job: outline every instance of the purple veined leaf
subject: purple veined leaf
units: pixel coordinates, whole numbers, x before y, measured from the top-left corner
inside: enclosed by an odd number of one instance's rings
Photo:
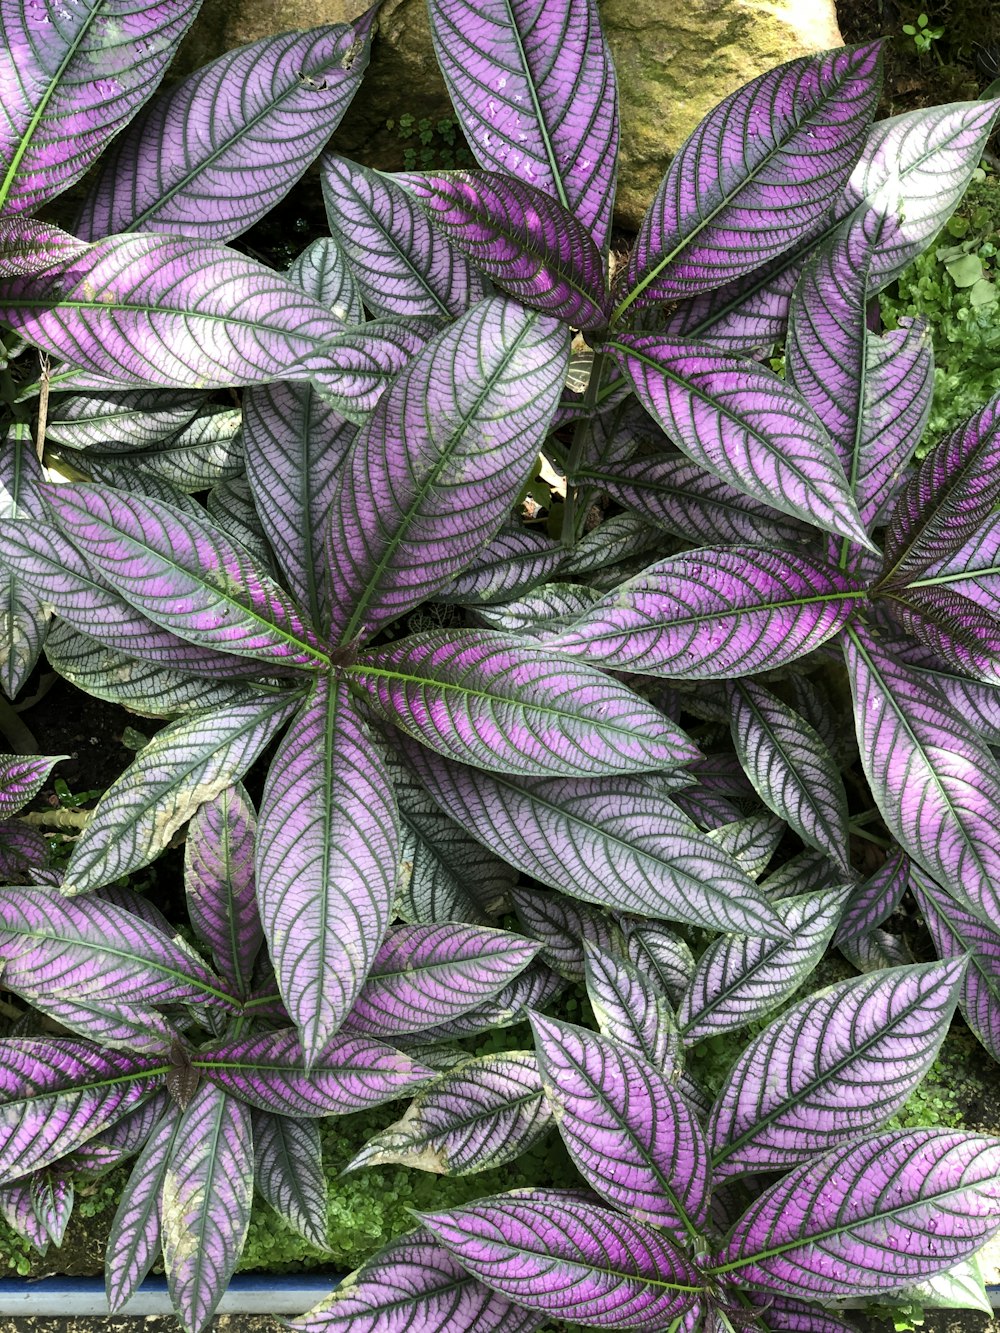
[[[346,684],[337,677],[322,676],[296,716],[273,761],[259,808],[255,869],[259,908],[283,1003],[297,1029],[308,1061],[316,1060],[353,1005],[388,926],[393,906],[398,849],[398,817],[390,779],[377,743],[351,700]]]
[[[440,329],[440,321],[423,318],[404,319],[386,317],[369,321],[363,326],[342,331],[301,363],[314,387],[327,404],[358,425],[364,424],[386,389],[401,371],[425,348],[429,341]]]
[[[221,480],[240,475],[243,471],[243,447],[240,433],[241,413],[236,409],[207,405],[192,420],[167,439],[147,447],[137,448],[129,443],[98,444],[89,448],[84,456],[74,461],[91,480],[118,486],[158,498],[143,485],[137,486],[132,478],[145,480],[150,474],[184,494],[190,494],[207,489]]]
[[[500,530],[544,439],[565,374],[569,332],[554,319],[529,312],[504,296],[483,300],[429,342],[397,378],[354,443],[333,501],[328,551],[339,604],[334,607],[333,632],[345,644],[361,633],[369,636],[434,593],[461,571]],[[407,451],[399,450],[398,440],[406,438]]]
[[[528,182],[501,173],[460,171],[427,176],[407,175],[406,186],[420,200],[434,224],[491,282],[526,305],[558,318],[582,331],[605,328],[610,314],[603,257],[587,227],[556,198]]]
[[[207,1004],[234,1011],[237,1003],[225,992],[219,979],[188,946],[182,945],[131,912],[93,895],[69,900],[55,889],[41,886],[0,889],[0,956],[3,960],[5,986],[44,1006],[46,1001],[99,999],[125,1007],[187,1003]]]
[[[435,594],[435,600],[477,605],[497,601],[504,603],[547,579],[558,570],[566,549],[537,529],[518,525],[509,525],[501,528],[497,534],[465,569]]]
[[[349,325],[358,325],[364,322],[364,309],[361,297],[346,254],[332,237],[319,237],[304,249],[292,262],[286,271],[286,277],[300,285],[304,291],[329,309],[335,317]]]
[[[629,306],[690,296],[716,288],[766,263],[807,235],[828,212],[859,158],[876,105],[881,81],[878,43],[793,60],[765,73],[724,99],[702,122],[677,153],[640,228],[624,280],[628,293],[616,312],[618,318]]]
[[[261,570],[274,576],[278,575],[278,567],[254,503],[251,485],[246,475],[228,479],[213,486],[206,499],[206,508],[215,525],[247,551]]]
[[[895,588],[882,595],[882,602],[894,620],[914,638],[929,648],[941,662],[984,683],[995,686],[1000,685],[1000,615],[950,587],[931,586]]]
[[[542,943],[540,957],[565,979],[580,982],[585,976],[585,940],[611,950],[621,949],[623,942],[622,932],[612,917],[570,897],[531,888],[518,886],[511,895],[520,926],[528,935]]]
[[[325,533],[332,497],[342,465],[356,433],[356,427],[324,403],[309,385],[282,383],[249,389],[243,396],[243,438],[247,474],[256,510],[289,588],[317,626],[324,625],[329,615],[329,593],[323,577]]]
[[[250,991],[254,964],[263,940],[254,887],[253,855],[256,814],[245,788],[239,782],[199,807],[191,821],[184,848],[184,885],[189,918],[201,940],[210,948],[221,975],[237,995],[246,996]]]
[[[403,1096],[433,1076],[433,1072],[412,1060],[407,1054],[364,1036],[338,1033],[321,1050],[308,1070],[294,1029],[229,1040],[210,1051],[200,1050],[189,1059],[192,1067],[204,1080],[259,1109],[294,1118],[315,1118],[362,1109]]]
[[[170,1098],[165,1088],[161,1087],[155,1091],[141,1104],[82,1145],[64,1161],[71,1165],[73,1170],[100,1175],[110,1167],[118,1164],[142,1149],[170,1106]]]
[[[809,845],[828,854],[844,876],[850,876],[848,806],[840,768],[817,733],[795,710],[789,707],[761,685],[748,679],[729,686],[732,736],[737,755],[761,800],[787,823]]]
[[[577,479],[595,483],[615,501],[626,506],[645,521],[655,524],[672,535],[703,544],[797,544],[813,534],[797,520],[777,512],[773,507],[744,494],[679,454],[660,454],[641,457],[604,470],[587,467],[576,473]]]
[[[587,992],[602,1034],[637,1054],[662,1073],[672,1075],[679,1063],[680,1043],[676,1021],[667,999],[651,978],[616,953],[609,952],[587,940],[584,945]]]
[[[1000,743],[1000,692],[997,688],[955,675],[923,645],[901,637],[891,639],[887,644],[887,649],[934,692],[942,694],[953,712],[967,721],[976,735],[991,744]]]
[[[432,799],[412,774],[393,759],[389,767],[399,811],[400,834],[396,913],[410,923],[433,924],[460,920],[485,925],[506,906],[508,894],[517,876],[505,860],[492,854],[456,823]]]
[[[33,1177],[28,1176],[13,1180],[0,1187],[0,1214],[7,1226],[36,1250],[40,1256],[45,1257],[51,1241],[49,1234],[37,1217],[33,1205]]]
[[[868,330],[866,320],[872,258],[886,225],[885,216],[869,210],[855,225],[839,230],[806,266],[792,301],[786,357],[788,378],[827,428],[847,475],[863,522],[869,529],[919,442],[929,416],[933,386],[933,352],[926,323],[921,320],[881,337]]]
[[[0,820],[0,883],[21,883],[31,879],[34,873],[43,870],[49,863],[50,844],[41,832],[15,820]]]
[[[761,813],[760,801],[734,753],[723,752],[707,755],[686,768],[692,784],[672,794],[672,798],[681,810],[701,828],[715,829]],[[703,685],[701,694],[695,699],[684,698],[685,707],[707,721],[728,723],[729,711],[724,688],[720,687],[719,708],[716,699],[710,692],[711,688]]]
[[[86,240],[134,230],[163,232],[223,241],[237,237],[284,198],[322,149],[350,104],[367,66],[374,11],[370,11],[353,24],[337,24],[269,37],[227,53],[160,95],[114,144],[83,206],[77,229]]]
[[[249,1225],[253,1187],[253,1149],[250,1110],[216,1086],[203,1084],[183,1113],[168,1152],[160,1198],[161,1245],[171,1304],[187,1333],[201,1333],[211,1319],[241,1256]]]
[[[390,1329],[476,1329],[478,1333],[532,1333],[542,1321],[542,1315],[514,1304],[472,1277],[424,1228],[394,1239],[339,1285],[332,1295],[298,1319],[288,1321],[287,1326],[298,1333],[386,1333]]]
[[[853,937],[841,943],[839,947],[842,954],[859,972],[869,973],[912,964],[915,960],[906,942],[902,937],[881,929],[875,929],[864,934]]]
[[[0,817],[5,819],[17,813],[41,790],[55,765],[62,760],[71,757],[67,755],[52,756],[14,755],[0,755]]]
[[[417,1216],[470,1274],[520,1304],[566,1320],[580,1320],[595,1328],[642,1329],[665,1326],[694,1304],[704,1285],[700,1272],[665,1232],[568,1193],[543,1190],[514,1191],[477,1200],[461,1208]]]
[[[571,625],[601,598],[600,592],[588,586],[570,583],[547,583],[534,589],[515,601],[502,603],[494,607],[475,607],[475,617],[488,627],[510,633],[517,633],[529,639],[536,637],[542,638]]]
[[[711,942],[700,958],[676,1014],[683,1041],[687,1045],[719,1033],[736,1030],[767,1015],[793,994],[821,960],[839,919],[849,890],[841,887],[783,899],[775,907],[789,931],[790,939],[769,940],[754,936],[726,935]]]
[[[162,1118],[152,1131],[121,1193],[108,1240],[105,1267],[107,1297],[110,1310],[115,1314],[129,1300],[148,1273],[160,1250],[160,1198],[163,1179],[181,1121],[181,1110],[175,1103],[169,1102]]]
[[[911,869],[909,858],[899,847],[891,849],[882,865],[861,883],[853,887],[832,939],[834,947],[868,933],[881,925],[897,908],[908,885]]]
[[[199,10],[193,0],[164,0],[152,5],[137,5],[131,0],[92,0],[68,10],[48,0],[29,9],[11,0],[2,9],[4,43],[0,61],[5,96],[0,122],[0,159],[5,173],[0,188],[0,207],[6,213],[30,213],[80,179],[105,146],[156,89],[180,41]]]
[[[78,257],[87,247],[85,243],[49,223],[22,216],[5,216],[0,219],[0,276],[15,276],[41,271],[57,262],[63,262]]]
[[[444,1175],[463,1175],[503,1166],[529,1149],[552,1125],[552,1114],[543,1093],[542,1080],[534,1054],[516,1051],[476,1057],[444,1076],[416,1097],[402,1118],[371,1138],[343,1170],[379,1165],[398,1164]]]
[[[569,660],[515,636],[488,629],[455,630],[411,635],[385,647],[369,650],[343,671],[347,679],[375,714],[436,751],[458,761],[502,773],[535,776],[654,771],[679,767],[700,756],[697,747],[677,725],[635,692],[585,663]]]
[[[997,611],[1000,607],[1000,526],[997,522],[995,513],[991,513],[968,541],[929,566],[923,575],[910,581],[910,586],[921,593],[948,588],[958,591],[988,610]]]
[[[995,920],[1000,909],[1000,833],[995,815],[1000,797],[1000,776],[990,750],[929,682],[885,652],[870,632],[857,625],[848,632],[844,647],[851,682],[861,761],[875,801],[891,833],[909,856],[987,921]]]
[[[317,668],[328,662],[313,631],[303,622],[289,597],[251,558],[208,521],[198,522],[176,508],[93,485],[47,486],[44,493],[61,526],[89,561],[128,602],[162,627],[198,645],[279,666]]]
[[[138,498],[168,505],[190,518],[200,521],[204,519],[204,507],[190,494],[181,489],[163,476],[157,475],[152,471],[140,466],[133,467],[122,466],[122,473],[127,479],[127,485],[118,488],[131,492]]]
[[[769,370],[743,357],[724,353],[705,342],[673,341],[660,334],[621,334],[609,344],[629,378],[641,403],[687,456],[733,488],[781,512],[871,548],[839,457],[821,420],[794,387]]]
[[[315,1121],[291,1118],[254,1109],[251,1113],[254,1150],[254,1183],[258,1192],[288,1225],[309,1244],[321,1250],[328,1250],[327,1225],[327,1190],[319,1126]]]
[[[625,950],[628,961],[663,993],[673,1007],[678,1004],[694,972],[695,961],[690,947],[682,937],[660,923],[625,917],[621,921],[625,936]]]
[[[855,1333],[854,1326],[847,1324],[820,1306],[769,1292],[765,1294],[751,1290],[746,1293],[749,1300],[760,1308],[772,1333]]]
[[[491,999],[480,1003],[465,1013],[431,1028],[422,1028],[417,1034],[418,1044],[451,1041],[480,1034],[526,1021],[527,1011],[543,1008],[564,989],[564,981],[544,963],[536,959]],[[397,1042],[410,1042],[401,1036],[396,1038]]]
[[[108,883],[154,860],[199,807],[239,780],[294,711],[299,697],[279,694],[237,703],[205,713],[192,713],[163,728],[139,754],[132,764],[106,791],[88,825],[76,843],[67,869],[63,892],[74,895]]]
[[[958,1001],[961,1012],[972,1032],[995,1060],[1000,1057],[1000,936],[993,924],[987,924],[939,889],[935,882],[916,869],[912,875],[910,886],[935,945],[935,950],[941,958],[968,958],[969,965],[963,979]]]
[[[9,699],[14,699],[26,683],[38,660],[50,627],[51,609],[13,572],[0,571],[0,687]],[[0,447],[0,513],[3,517],[38,522],[48,518],[40,489],[44,477],[27,423],[15,422],[10,425],[7,441]]]
[[[900,496],[891,515],[885,541],[885,554],[881,582],[892,587],[910,583],[936,561],[952,554],[973,537],[995,507],[1000,491],[995,461],[1000,430],[1000,394],[932,448]]]
[[[162,1060],[134,1053],[102,1050],[92,1043],[73,1038],[22,1039],[6,1038],[3,1043],[3,1070],[0,1082],[0,1184],[4,1184],[58,1160],[125,1114],[160,1083],[165,1072]]]
[[[723,679],[772,669],[813,650],[836,633],[864,600],[864,591],[834,569],[789,552],[736,546],[701,549],[661,560],[602,599],[572,627],[549,639],[548,646],[560,653],[582,656],[606,669],[699,680]]]
[[[770,862],[786,831],[785,823],[767,811],[760,811],[755,814],[709,829],[706,836],[718,846],[724,849],[751,879],[757,879]]]
[[[492,0],[434,0],[429,7],[434,46],[452,100],[473,153],[481,167],[520,179],[558,200],[589,230],[599,250],[607,249],[612,219],[619,134],[615,71],[601,28],[596,3],[565,0],[541,8],[531,0],[515,0],[510,5]]]
[[[31,1179],[31,1205],[36,1219],[43,1233],[59,1248],[62,1244],[73,1207],[75,1194],[72,1176],[56,1165],[36,1174]]]
[[[891,969],[843,982],[798,1003],[774,1020],[746,1049],[729,1072],[712,1111],[707,1131],[715,1168],[723,1177],[747,1171],[787,1169],[842,1141],[854,1139],[880,1126],[899,1109],[930,1068],[947,1031],[962,983],[965,959]]]
[[[455,317],[484,296],[484,284],[466,259],[451,242],[431,225],[424,213],[397,181],[348,159],[326,151],[320,160],[320,174],[329,228],[351,263],[352,273],[366,305],[375,315]]]
[[[652,526],[633,514],[623,513],[608,517],[580,538],[572,549],[564,553],[558,571],[561,577],[588,576],[592,586],[613,587],[621,583],[626,576],[619,572],[631,560],[647,557],[654,552],[662,554],[666,542],[662,531]],[[593,578],[595,572],[600,572],[602,578]]]
[[[99,241],[82,254],[40,274],[0,279],[0,314],[6,323],[43,350],[123,386],[147,384],[202,389],[309,377],[308,360],[319,356],[344,326],[286,277],[218,243],[168,235],[128,234]],[[328,358],[325,373],[331,387],[350,396],[357,392],[356,371],[347,365],[339,372]]]
[[[825,677],[796,671],[787,674],[785,680],[789,701],[796,710],[813,728],[820,737],[833,757],[846,767],[856,758],[856,742],[852,727],[845,726],[843,717],[839,716],[832,692]],[[830,648],[827,653],[835,653],[836,649]]]
[[[103,992],[75,997],[72,992],[52,994],[28,981],[16,989],[38,1010],[67,1031],[78,1034],[96,1042],[106,1049],[117,1049],[167,1059],[173,1042],[178,1035],[176,1026],[161,1014],[148,1008],[143,1002],[121,1001]]]
[[[424,1027],[436,1027],[496,996],[528,965],[539,951],[539,944],[509,932],[460,923],[429,925],[404,925],[391,928],[376,955],[366,979],[343,1026],[342,1032],[387,1037],[415,1032]]]
[[[57,673],[88,694],[120,705],[141,716],[171,719],[188,712],[210,709],[261,696],[253,686],[222,680],[215,681],[133,659],[109,649],[60,620],[54,624],[46,641],[45,651],[49,664]]]
[[[946,1269],[975,1252],[1000,1228],[1000,1145],[995,1138],[941,1129],[912,1129],[887,1132],[832,1151],[795,1169],[753,1202],[708,1270],[716,1276],[787,1296],[828,1300],[887,1292]]]
[[[569,895],[614,910],[682,921],[719,930],[756,930],[765,935],[784,935],[784,927],[748,878],[724,851],[707,839],[654,788],[641,778],[623,777],[588,779],[519,779],[483,773],[432,754],[408,742],[406,758],[435,800],[473,835],[526,874]]]
[[[170,438],[194,419],[205,403],[205,395],[198,391],[140,389],[117,392],[64,394],[52,397],[46,419],[46,439],[73,449],[85,450],[92,446],[116,442],[135,447],[146,447]]]

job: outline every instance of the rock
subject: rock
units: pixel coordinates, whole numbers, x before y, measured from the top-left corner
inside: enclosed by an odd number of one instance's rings
[[[756,75],[784,61],[841,45],[833,0],[670,0],[600,0],[599,8],[618,74],[621,107],[622,153],[617,212],[620,226],[636,228],[673,154],[701,118],[723,97]],[[371,64],[361,91],[336,135],[337,150],[386,171],[403,169],[408,141],[398,133],[401,114],[436,123],[452,114],[431,44],[425,0],[384,0]],[[293,28],[348,21],[365,9],[364,0],[204,0],[202,11],[178,58],[178,70],[186,73],[239,44]]]

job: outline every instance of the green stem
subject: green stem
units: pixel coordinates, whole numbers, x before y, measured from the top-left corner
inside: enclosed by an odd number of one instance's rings
[[[583,402],[583,416],[577,421],[566,464],[566,499],[564,507],[561,537],[564,546],[571,549],[578,537],[577,528],[578,521],[575,476],[582,462],[590,435],[593,414],[597,404],[601,380],[605,364],[605,353],[595,352],[590,374]]]

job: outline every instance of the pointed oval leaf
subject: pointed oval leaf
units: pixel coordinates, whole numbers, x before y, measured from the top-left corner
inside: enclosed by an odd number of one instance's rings
[[[791,936],[784,940],[769,940],[756,936],[727,935],[713,941],[701,956],[676,1014],[685,1045],[722,1032],[738,1030],[780,1006],[801,984],[823,956],[838,920],[849,890],[839,887],[797,897],[785,898],[775,905]]]
[[[618,123],[615,73],[594,2],[564,0],[539,6],[536,0],[512,1],[434,0],[429,7],[435,51],[470,147],[482,167],[524,180],[558,200],[588,228],[600,250],[609,240],[617,163]]]
[[[193,420],[205,403],[205,395],[197,391],[147,389],[99,393],[60,394],[51,400],[46,419],[46,438],[74,449],[85,450],[100,444],[120,444],[144,448],[170,438]]]
[[[547,641],[558,652],[585,656],[605,668],[701,680],[750,674],[777,667],[812,650],[834,634],[863,601],[864,592],[839,572],[792,553],[748,547],[705,548],[669,558],[649,567],[595,604],[576,624]]]
[[[129,1300],[146,1276],[160,1252],[160,1196],[163,1178],[181,1120],[180,1108],[169,1103],[162,1118],[154,1129],[122,1191],[111,1227],[106,1254],[106,1286],[109,1308],[115,1314]]]
[[[541,944],[541,956],[548,965],[568,980],[583,981],[585,973],[585,956],[584,941],[600,944],[609,949],[622,946],[622,934],[612,917],[570,897],[525,887],[516,887],[510,895],[521,927]]]
[[[52,1239],[36,1215],[33,1205],[33,1189],[34,1177],[23,1177],[0,1187],[0,1215],[11,1230],[32,1246],[43,1258],[46,1254]]]
[[[708,1150],[700,1125],[669,1078],[647,1060],[611,1040],[574,1025],[536,1015],[530,1015],[546,1095],[553,1107],[556,1124],[569,1152],[588,1184],[616,1207],[664,1229],[681,1242],[690,1241],[707,1223],[710,1181]]]
[[[162,0],[158,3],[137,5],[131,0],[90,0],[70,8],[51,0],[27,8],[16,0],[6,0],[0,13],[4,38],[0,54],[0,81],[5,91],[0,119],[0,162],[4,172],[0,188],[0,207],[6,213],[32,212],[78,180],[105,146],[155,90],[200,5],[194,0]]]
[[[661,1072],[669,1074],[679,1073],[680,1041],[675,1018],[667,998],[658,988],[653,980],[624,958],[587,941],[584,946],[586,961],[586,982],[589,999],[602,1034],[638,1054]]]
[[[956,670],[991,685],[1000,685],[1000,607],[994,610],[949,587],[930,586],[902,588],[883,595],[883,602],[896,622],[923,645],[927,646],[939,661]]]
[[[353,274],[368,308],[376,315],[455,317],[484,296],[484,285],[464,256],[440,231],[435,229],[404,188],[389,177],[327,151],[319,162],[328,225],[351,262]]]
[[[0,755],[0,818],[6,819],[19,811],[42,789],[54,766],[62,760],[67,759],[69,755],[51,756],[21,755]]]
[[[430,176],[407,176],[406,186],[422,202],[436,226],[496,285],[531,308],[539,309],[583,331],[605,327],[610,313],[602,256],[587,228],[557,200],[543,190],[500,172],[459,172]]]
[[[557,571],[565,554],[565,548],[536,529],[519,525],[504,526],[463,571],[435,593],[435,601],[479,604],[504,603],[541,582]]]
[[[823,218],[848,179],[862,150],[880,90],[879,45],[870,44],[793,60],[763,74],[723,100],[701,123],[675,156],[641,227],[629,261],[626,282],[630,292],[623,306],[693,295],[719,286],[766,263],[808,233]]]
[[[378,748],[340,679],[323,675],[294,720],[273,761],[259,809],[255,870],[260,912],[283,1003],[298,1029],[307,1058],[316,1060],[352,1006],[388,927],[394,899],[398,841],[398,818],[390,780]]]
[[[47,636],[51,619],[51,609],[34,590],[14,573],[0,570],[0,686],[9,699],[15,698],[33,671]],[[44,521],[48,517],[41,491],[44,476],[27,423],[14,422],[0,454],[0,512],[4,517],[29,521]]]
[[[742,357],[723,354],[707,343],[672,341],[657,334],[620,334],[611,345],[645,409],[692,460],[739,491],[786,514],[870,547],[838,455],[824,426],[794,387],[763,367]]]
[[[626,953],[629,961],[663,993],[671,1004],[676,1007],[689,983],[695,967],[695,961],[689,945],[682,937],[661,924],[626,917],[621,921],[625,934]]]
[[[307,246],[292,262],[286,270],[286,276],[331,311],[335,317],[349,325],[359,325],[365,321],[364,306],[347,258],[341,247],[331,236],[321,236]]]
[[[517,1302],[563,1319],[581,1320],[595,1327],[647,1329],[664,1326],[694,1304],[703,1284],[698,1270],[665,1233],[567,1193],[544,1190],[526,1190],[488,1197],[452,1211],[417,1215],[469,1273]]]
[[[568,357],[569,332],[554,319],[529,312],[506,297],[491,297],[481,302],[428,343],[388,390],[353,446],[332,504],[329,552],[338,601],[334,609],[333,630],[346,643],[361,632],[369,636],[449,582],[500,529],[537,454],[558,400]]]
[[[142,1150],[169,1107],[169,1095],[165,1087],[160,1087],[135,1109],[119,1119],[99,1134],[90,1139],[65,1160],[73,1169],[97,1175]]]
[[[373,15],[370,11],[355,24],[338,24],[263,39],[222,56],[159,96],[115,144],[83,205],[78,227],[85,240],[135,230],[163,232],[226,241],[247,230],[286,195],[334,132],[357,89],[367,64]]]
[[[534,589],[515,601],[501,603],[494,607],[476,607],[475,612],[478,619],[491,628],[520,634],[530,638],[541,638],[570,626],[601,597],[599,590],[582,584],[566,583],[546,583]]]
[[[254,1152],[254,1184],[259,1193],[275,1210],[286,1224],[310,1244],[322,1250],[328,1248],[327,1229],[327,1187],[322,1158],[322,1149],[319,1126],[312,1120],[294,1120],[282,1115],[252,1110],[252,1121]]]
[[[41,271],[53,264],[77,257],[87,248],[86,243],[50,224],[21,216],[0,216],[0,276],[12,276]]]
[[[502,1166],[520,1156],[550,1128],[552,1119],[534,1054],[515,1051],[477,1057],[439,1079],[433,1086],[417,1096],[402,1118],[370,1139],[344,1170],[396,1163],[439,1174],[462,1175]]]
[[[564,988],[565,982],[537,958],[525,968],[514,980],[503,987],[494,998],[481,1002],[467,1012],[431,1028],[422,1028],[416,1034],[414,1044],[421,1046],[426,1043],[445,1042],[480,1034],[526,1021],[528,1009],[544,1009]],[[396,1040],[403,1043],[404,1038],[400,1036]]]
[[[899,904],[907,887],[911,871],[909,857],[899,848],[893,848],[880,867],[852,890],[831,941],[834,946],[867,934],[883,923]]]
[[[843,1140],[855,1138],[885,1122],[900,1107],[930,1067],[945,1036],[958,996],[966,963],[962,960],[896,968],[840,983],[799,1003],[773,1022],[749,1046],[730,1071],[711,1114],[708,1130],[715,1168],[725,1174],[746,1171],[786,1169]]]
[[[833,1151],[800,1167],[766,1190],[744,1214],[709,1271],[780,1294],[825,1300],[881,1293],[945,1270],[975,1252],[1000,1228],[1000,1142],[994,1138],[939,1129],[913,1129],[888,1132]]]
[[[574,662],[500,631],[473,629],[411,635],[387,647],[367,652],[345,672],[375,713],[429,747],[456,760],[499,772],[532,776],[632,772],[675,768],[699,757],[700,752],[679,727],[635,693],[587,664]]]

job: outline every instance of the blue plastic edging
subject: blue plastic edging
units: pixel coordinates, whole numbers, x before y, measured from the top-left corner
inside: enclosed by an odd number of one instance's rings
[[[301,1315],[335,1291],[343,1277],[335,1275],[291,1274],[274,1276],[238,1275],[233,1278],[217,1309],[217,1313],[278,1314]],[[54,1277],[35,1280],[10,1278],[0,1279],[0,1315],[65,1316],[109,1315],[103,1278],[70,1278]],[[131,1300],[116,1313],[130,1316],[169,1315],[173,1313],[164,1278],[151,1278],[143,1282]]]

